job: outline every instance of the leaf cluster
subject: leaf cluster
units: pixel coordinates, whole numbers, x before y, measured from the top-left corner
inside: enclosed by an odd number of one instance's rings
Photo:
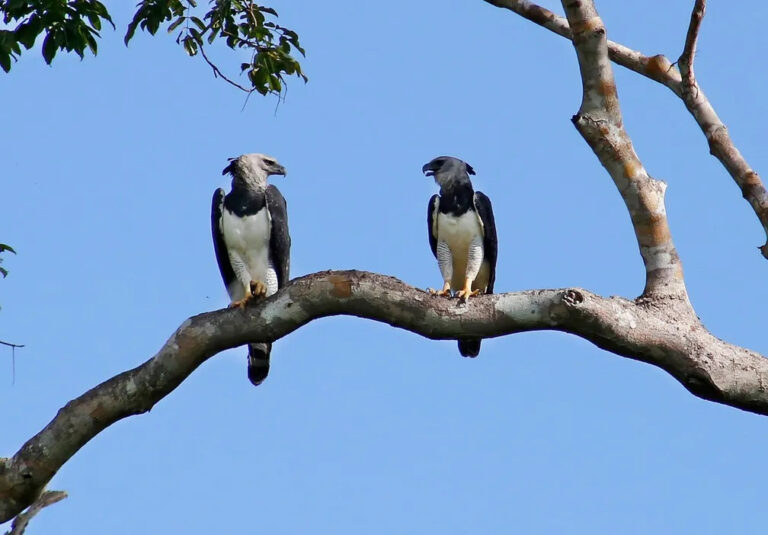
[[[82,60],[86,48],[97,54],[97,40],[103,21],[114,24],[105,6],[97,0],[0,0],[0,14],[5,25],[14,28],[0,30],[0,66],[5,72],[9,72],[12,64],[22,53],[22,45],[26,50],[31,49],[40,34],[45,34],[41,53],[46,63],[50,64],[58,51],[75,52]]]
[[[297,76],[307,81],[297,57],[306,55],[295,32],[276,23],[278,13],[272,8],[254,3],[250,0],[208,0],[206,9],[198,8],[197,0],[141,0],[127,30],[124,40],[127,45],[139,29],[153,35],[166,26],[169,33],[178,31],[176,40],[190,56],[200,55],[211,67],[216,75],[246,92],[257,92],[264,95],[282,93],[286,76]],[[23,50],[32,48],[39,36],[44,35],[42,54],[46,63],[50,64],[58,51],[74,52],[82,59],[87,48],[95,55],[103,22],[115,26],[105,6],[99,0],[0,0],[0,16],[7,29],[0,29],[0,68],[9,73],[13,62],[18,60]],[[248,82],[244,85],[231,80],[208,58],[204,47],[223,41],[231,50],[244,50],[250,53],[250,59],[240,64],[240,75],[245,74]]]
[[[297,33],[276,23],[278,15],[274,9],[254,3],[250,0],[210,0],[207,13],[197,15],[197,2],[193,0],[145,0],[139,4],[139,8],[129,26],[125,38],[126,44],[132,39],[138,27],[154,35],[165,23],[169,34],[178,30],[176,42],[182,45],[188,55],[193,56],[200,54],[213,69],[216,75],[247,92],[255,91],[263,95],[270,93],[279,94],[283,88],[286,76],[295,75],[307,81],[295,54],[305,55]],[[240,72],[246,74],[251,87],[244,87],[226,77],[209,59],[205,52],[205,46],[211,45],[218,40],[223,40],[230,49],[243,49],[250,52],[250,61],[241,63]]]

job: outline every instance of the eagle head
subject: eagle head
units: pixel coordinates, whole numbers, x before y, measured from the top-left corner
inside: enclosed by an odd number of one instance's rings
[[[440,156],[435,158],[423,166],[422,171],[426,176],[434,177],[435,181],[442,186],[451,184],[457,182],[464,182],[469,181],[469,175],[475,175],[475,172],[471,165],[457,158],[448,156]]]
[[[242,155],[238,157],[229,159],[229,164],[223,169],[222,174],[231,174],[233,178],[233,182],[242,182],[247,185],[264,187],[268,176],[273,175],[279,175],[286,176],[286,169],[273,157],[257,153],[251,153]]]

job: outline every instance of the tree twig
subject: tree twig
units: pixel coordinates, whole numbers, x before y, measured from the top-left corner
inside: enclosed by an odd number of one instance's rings
[[[12,384],[15,384],[15,348],[21,348],[26,347],[22,344],[14,344],[6,342],[0,340],[0,345],[4,345],[12,348]]]
[[[202,42],[199,42],[198,45],[202,56],[206,62],[212,69],[215,77],[219,77],[230,84],[239,89],[249,94],[255,90],[252,88],[247,88],[240,84],[232,80],[225,75],[221,71],[208,57],[205,52]]]
[[[31,519],[44,508],[60,501],[68,497],[67,493],[63,491],[44,491],[36,501],[24,512],[19,514],[14,520],[9,531],[4,535],[23,535]]]
[[[678,60],[683,82],[687,86],[687,90],[692,90],[696,87],[696,83],[693,66],[696,52],[697,41],[706,7],[706,0],[695,0],[695,4],[692,12],[683,52]]]

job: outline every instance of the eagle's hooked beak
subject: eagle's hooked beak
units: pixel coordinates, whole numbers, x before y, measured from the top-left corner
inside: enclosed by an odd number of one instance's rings
[[[275,169],[272,173],[278,175],[287,176],[287,172],[285,168],[282,165],[276,164]]]
[[[426,176],[430,177],[434,176],[435,172],[435,169],[430,166],[432,166],[433,162],[429,162],[422,167],[422,171]]]

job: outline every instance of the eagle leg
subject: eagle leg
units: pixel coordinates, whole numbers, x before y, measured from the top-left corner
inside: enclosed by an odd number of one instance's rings
[[[458,291],[456,295],[459,299],[464,300],[468,299],[470,297],[474,297],[480,294],[480,289],[471,290],[471,286],[473,281],[467,277],[465,280],[464,288]]]
[[[443,289],[440,291],[435,290],[431,288],[428,288],[429,293],[434,296],[449,297],[450,297],[450,283],[451,282],[447,281],[444,284]]]

